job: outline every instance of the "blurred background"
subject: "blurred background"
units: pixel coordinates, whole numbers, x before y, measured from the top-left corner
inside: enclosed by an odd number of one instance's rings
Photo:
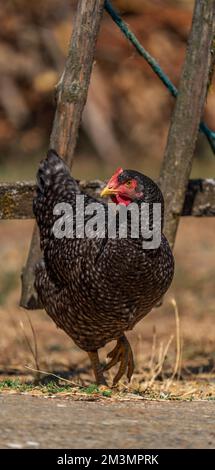
[[[1,7],[0,20],[0,167],[2,178],[7,180],[33,178],[39,161],[46,151],[48,144],[55,106],[54,88],[58,81],[63,70],[77,1],[71,0],[36,0],[5,0]],[[144,60],[138,55],[105,12],[97,46],[96,57],[87,104],[84,114],[74,169],[74,174],[81,178],[98,176],[107,177],[107,170],[112,171],[118,162],[144,170],[153,176],[158,174],[161,159],[164,151],[174,100]],[[191,24],[193,0],[180,1],[162,0],[116,0],[112,3],[119,8],[125,20],[146,48],[158,61],[176,86],[179,82],[180,74],[186,48],[186,43]],[[214,159],[204,137],[200,136],[196,153],[196,160],[193,171],[195,175],[210,176],[215,167]],[[211,89],[205,112],[205,118],[209,126],[213,126],[215,118],[215,95]]]
[[[2,181],[33,180],[39,162],[47,151],[55,106],[54,90],[63,70],[77,2],[70,0],[6,0],[1,4],[0,17],[0,172]],[[108,178],[117,166],[134,168],[157,178],[166,143],[172,112],[174,108],[174,100],[142,58],[138,56],[105,12],[99,36],[87,104],[85,108],[73,169],[74,176],[78,178]],[[214,308],[215,251],[214,246],[215,219],[205,219],[183,218],[180,224],[175,250],[176,262],[176,273],[174,283],[162,307],[156,310],[143,321],[131,335],[133,347],[138,349],[140,367],[144,367],[151,353],[152,332],[155,325],[159,342],[165,342],[174,331],[174,313],[169,299],[175,298],[180,312],[184,370],[204,374],[204,380],[214,368],[215,358],[214,348],[215,332],[212,327]],[[1,333],[0,344],[0,367],[2,375],[23,371],[24,364],[32,359],[30,352],[23,335],[23,323],[27,335],[31,335],[31,329],[24,311],[18,307],[20,291],[20,272],[26,258],[32,231],[33,221],[2,221],[0,225],[1,249],[0,294]],[[157,60],[176,86],[178,85],[192,19],[194,0],[113,0],[113,4],[117,7],[130,27],[144,46]],[[30,313],[38,339],[40,363],[50,369],[58,367],[75,370],[79,364],[87,359],[62,332],[57,331],[54,325],[45,313],[41,311]],[[193,177],[214,177],[215,159],[204,136],[199,135],[192,172]],[[215,130],[215,93],[212,85],[205,108],[204,118],[208,125]],[[174,340],[169,353],[174,358]]]

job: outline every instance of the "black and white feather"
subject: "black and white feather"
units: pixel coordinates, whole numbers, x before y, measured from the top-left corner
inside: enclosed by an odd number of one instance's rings
[[[37,189],[33,204],[33,209],[40,232],[41,247],[43,254],[43,260],[37,265],[35,286],[42,304],[51,318],[55,321],[56,325],[64,330],[75,342],[78,346],[86,351],[93,351],[100,348],[113,339],[118,339],[125,331],[133,328],[135,324],[145,316],[161,299],[171,283],[174,269],[174,262],[170,247],[163,234],[160,246],[155,250],[142,250],[142,238],[109,239],[106,234],[105,238],[65,238],[57,239],[53,233],[53,225],[56,219],[53,213],[54,206],[60,202],[67,202],[75,208],[77,194],[82,194],[78,184],[70,174],[68,167],[60,157],[53,151],[49,151],[47,157],[40,165],[37,176]],[[156,203],[154,183],[150,189],[150,178],[145,189],[145,195],[150,203],[150,191]],[[86,195],[86,204],[97,200]],[[161,194],[158,189],[157,194]]]

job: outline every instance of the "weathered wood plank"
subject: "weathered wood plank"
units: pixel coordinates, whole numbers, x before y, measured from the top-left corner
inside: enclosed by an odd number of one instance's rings
[[[0,219],[20,219],[33,218],[32,206],[32,202],[33,196],[35,190],[35,186],[34,182],[30,182],[22,181],[24,182],[8,183],[0,183]]]
[[[32,201],[36,186],[34,182],[18,182],[14,183],[0,183],[0,219],[29,219],[33,218],[32,205]],[[215,216],[215,179],[194,179],[189,181],[189,184],[186,193],[184,206],[181,215],[184,216]],[[81,188],[97,198],[101,190],[105,183],[97,179],[92,181],[80,181]]]
[[[186,190],[184,203],[181,216],[195,216],[199,217],[208,216],[215,216],[215,179],[194,179],[189,181],[188,186]]]

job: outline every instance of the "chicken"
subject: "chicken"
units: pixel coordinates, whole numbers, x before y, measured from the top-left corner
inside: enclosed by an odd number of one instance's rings
[[[35,267],[35,286],[40,300],[48,314],[60,328],[64,330],[80,348],[87,352],[91,361],[97,384],[106,384],[104,372],[119,363],[119,369],[114,379],[114,386],[125,373],[130,381],[134,368],[134,362],[131,348],[124,331],[130,330],[162,299],[172,280],[174,269],[173,255],[165,237],[162,233],[159,247],[151,249],[143,248],[143,238],[141,233],[134,239],[131,233],[131,218],[128,214],[128,238],[109,237],[107,219],[108,205],[102,198],[101,207],[105,212],[105,230],[102,237],[98,232],[93,238],[88,236],[56,236],[54,228],[60,212],[56,208],[59,203],[69,204],[74,213],[77,208],[77,197],[84,196],[84,208],[99,201],[82,192],[77,182],[70,174],[69,168],[54,150],[49,150],[47,158],[41,162],[37,175],[37,191],[32,205],[39,229],[43,258]],[[112,177],[100,196],[110,196],[114,203],[127,206],[135,201],[139,211],[142,202],[161,204],[162,226],[163,222],[164,205],[162,193],[156,184],[148,177],[136,171],[119,168]],[[102,369],[97,351],[112,340],[117,340],[116,346],[108,355],[110,360]],[[84,224],[91,222],[93,216],[84,211]],[[77,217],[73,217],[73,229],[78,228]],[[119,233],[119,222],[115,233]]]

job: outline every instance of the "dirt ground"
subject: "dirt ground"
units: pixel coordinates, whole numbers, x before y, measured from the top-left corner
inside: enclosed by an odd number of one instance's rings
[[[190,399],[215,399],[215,356],[214,299],[215,259],[214,239],[215,219],[197,219],[185,218],[181,221],[175,250],[176,266],[175,278],[162,306],[156,309],[137,326],[134,331],[128,334],[134,352],[136,365],[134,378],[131,385],[127,388],[126,379],[121,385],[128,389],[137,390],[142,392],[151,390],[151,397],[172,398],[176,397]],[[35,369],[35,357],[31,350],[35,348],[30,319],[36,336],[38,369],[71,379],[77,386],[88,385],[94,381],[87,355],[82,351],[61,331],[57,328],[44,311],[33,311],[28,313],[19,307],[20,285],[19,274],[26,258],[32,229],[32,221],[5,221],[0,223],[1,258],[0,283],[1,287],[0,304],[1,331],[0,336],[0,383],[4,384],[5,380],[19,380],[26,383],[32,382],[37,375],[25,366]],[[178,365],[176,359],[176,328],[174,308],[171,302],[172,297],[176,302],[179,314],[182,356]],[[113,345],[109,344],[101,353],[101,360],[105,361],[106,353]],[[110,371],[108,378],[110,384],[114,371]],[[44,381],[55,379],[51,376],[47,379],[42,375]],[[181,380],[176,381],[177,374]],[[12,384],[6,384],[6,388]]]
[[[215,410],[211,403],[204,402],[200,403],[162,403],[154,402],[118,403],[113,404],[105,403],[75,402],[70,400],[48,399],[50,400],[20,396],[5,396],[0,396],[0,418],[1,422],[0,437],[0,448],[32,448],[36,449],[43,448],[92,449],[96,448],[117,449],[141,448],[145,449],[178,448],[213,448],[215,437],[214,426]]]

